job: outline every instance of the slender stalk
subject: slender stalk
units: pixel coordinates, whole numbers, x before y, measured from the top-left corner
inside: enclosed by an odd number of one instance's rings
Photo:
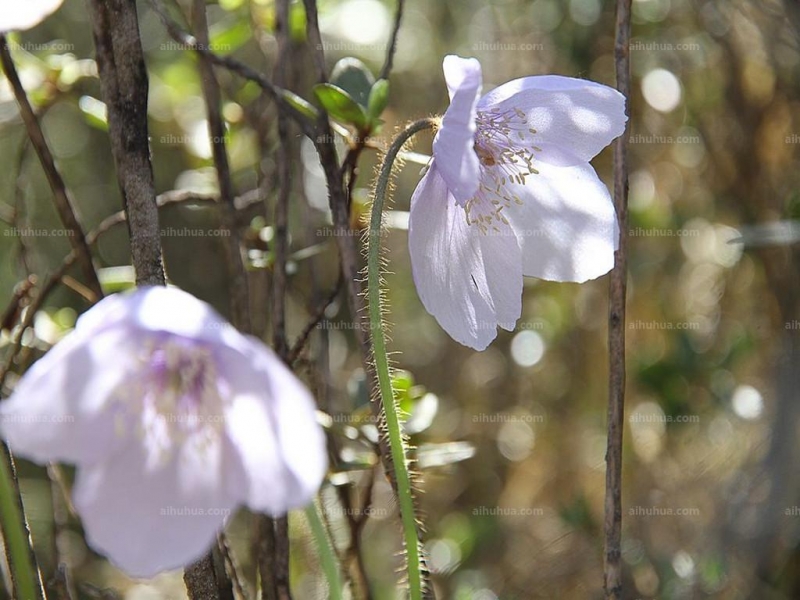
[[[625,332],[627,253],[627,215],[628,181],[627,145],[629,120],[625,133],[614,141],[614,199],[620,231],[619,247],[615,257],[615,265],[610,278],[609,301],[609,388],[606,484],[604,532],[605,536],[604,581],[605,599],[610,600],[622,600],[621,530],[622,510],[621,502],[622,482],[622,447],[624,424],[624,407],[626,374],[625,357]],[[629,51],[631,0],[617,0],[615,57],[617,88],[626,98],[627,111],[630,111],[630,70]]]
[[[426,583],[423,571],[423,559],[420,544],[421,533],[418,529],[415,504],[407,454],[407,445],[401,425],[398,408],[393,390],[385,336],[383,326],[382,302],[380,290],[381,276],[381,241],[383,209],[391,177],[393,166],[398,154],[409,139],[417,133],[435,127],[435,121],[431,119],[422,119],[411,124],[396,137],[389,148],[383,161],[376,185],[368,237],[368,296],[368,309],[374,364],[378,380],[380,396],[385,415],[386,427],[397,483],[397,490],[405,543],[409,590],[412,600],[422,600]]]
[[[305,513],[312,531],[320,557],[320,562],[328,583],[328,598],[331,600],[340,600],[344,597],[342,593],[343,587],[341,573],[333,546],[321,517],[318,503],[316,501],[305,508]]]
[[[9,464],[10,460],[10,454],[3,443],[2,448],[3,458],[0,462],[0,516],[3,526],[4,540],[11,563],[12,577],[16,591],[16,597],[20,599],[36,599],[41,597],[38,585],[39,579],[36,568],[31,558],[31,550],[29,544],[29,537],[26,529],[24,517],[16,500],[18,493]]]
[[[98,301],[104,296],[92,261],[92,257],[72,201],[67,191],[66,185],[56,165],[40,124],[30,104],[9,51],[7,39],[4,35],[0,35],[0,62],[12,89],[20,110],[20,114],[25,125],[30,141],[38,156],[53,194],[56,209],[63,224],[69,231],[69,240],[78,257],[88,285]]]

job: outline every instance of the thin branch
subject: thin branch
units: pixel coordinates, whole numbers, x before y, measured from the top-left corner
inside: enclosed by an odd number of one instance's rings
[[[313,50],[313,55],[317,71],[318,82],[322,83],[327,82],[327,73],[324,48],[319,25],[317,5],[316,0],[303,0],[306,16],[306,30],[309,42]]]
[[[198,53],[198,63],[207,110],[213,158],[216,169],[223,209],[222,218],[222,226],[226,232],[228,261],[232,276],[231,300],[233,325],[246,333],[251,333],[249,300],[247,275],[241,252],[241,241],[236,224],[234,199],[235,195],[225,143],[225,129],[221,111],[221,95],[219,85],[215,76],[211,60],[204,54]],[[192,9],[192,25],[198,41],[198,47],[209,47],[209,35],[205,0],[195,0]]]
[[[310,321],[306,325],[295,343],[292,347],[287,357],[287,362],[291,364],[295,363],[298,359],[306,344],[312,332],[322,320],[328,307],[333,303],[338,296],[343,286],[343,280],[341,275],[334,288],[320,305]]]
[[[287,283],[286,268],[288,249],[288,222],[289,204],[292,188],[292,141],[289,121],[284,111],[279,111],[277,126],[279,143],[277,160],[278,190],[274,214],[275,240],[273,248],[275,260],[272,276],[271,313],[273,346],[279,357],[287,363],[288,345],[286,334],[286,289]],[[285,86],[288,82],[292,61],[292,51],[290,33],[290,0],[278,0],[276,6],[276,35],[278,47],[274,77],[279,86]],[[277,597],[282,600],[292,599],[289,578],[289,543],[288,520],[286,515],[274,519],[275,536],[274,557],[274,570]]]
[[[630,124],[629,119],[624,133],[614,141],[614,199],[620,231],[619,247],[615,257],[615,266],[610,276],[608,335],[609,357],[609,391],[604,532],[605,536],[604,581],[605,599],[610,600],[622,600],[621,524],[622,516],[621,496],[622,488],[622,446],[624,426],[624,408],[626,373],[625,356],[625,329],[627,261],[627,215],[628,181],[627,141]],[[617,88],[626,98],[626,110],[630,113],[630,66],[629,53],[631,10],[631,0],[617,0],[615,57]]]
[[[250,313],[247,272],[243,261],[241,241],[236,223],[234,199],[235,195],[225,143],[225,129],[221,111],[221,95],[219,85],[214,73],[212,63],[208,57],[199,53],[198,65],[208,117],[210,143],[219,186],[222,209],[222,228],[226,235],[226,258],[231,276],[231,300],[232,322],[236,328],[248,334],[252,332]],[[208,555],[185,570],[184,578],[190,597],[199,596],[200,591],[191,587],[200,581],[205,581],[212,573],[216,589],[208,597],[233,597],[232,585],[239,579],[229,555],[225,552],[227,548],[224,533],[219,533],[217,547],[209,551]],[[192,27],[198,41],[198,47],[209,47],[210,41],[205,0],[195,0],[192,5],[191,15]],[[207,565],[214,565],[216,553],[222,556],[222,569],[209,569]],[[200,579],[195,582],[195,575]]]
[[[97,274],[94,268],[90,251],[74,207],[66,188],[66,184],[56,166],[39,122],[31,106],[11,56],[6,36],[0,34],[0,62],[13,91],[30,140],[38,156],[53,194],[56,208],[62,223],[69,233],[69,240],[73,248],[78,254],[84,275],[93,293],[100,299],[103,295]]]
[[[223,67],[247,80],[255,83],[278,105],[279,109],[293,119],[301,128],[304,134],[313,139],[314,131],[313,125],[305,115],[287,100],[288,95],[286,91],[276,86],[265,77],[250,67],[230,57],[217,55],[207,47],[200,45],[194,37],[182,30],[176,22],[172,20],[158,0],[149,0],[150,5],[160,18],[170,36],[173,40],[191,50],[206,57],[216,65]]]
[[[387,52],[384,64],[380,76],[381,79],[388,79],[390,75],[393,65],[394,56],[396,52],[397,42],[403,15],[405,0],[398,0],[393,30],[391,35],[390,42],[387,48]]]
[[[163,264],[153,171],[150,156],[147,115],[148,91],[149,83],[139,31],[136,3],[125,0],[89,0],[91,19],[102,92],[108,111],[109,134],[124,206],[127,213],[133,265],[136,271],[136,285],[165,285],[166,281]]]

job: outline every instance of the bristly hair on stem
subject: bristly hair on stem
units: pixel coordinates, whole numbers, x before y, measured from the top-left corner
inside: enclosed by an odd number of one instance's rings
[[[383,158],[375,184],[370,224],[365,234],[365,246],[367,250],[367,296],[370,336],[372,340],[372,359],[378,381],[378,397],[372,400],[380,402],[382,408],[380,424],[381,434],[388,439],[394,466],[405,547],[406,572],[410,598],[416,600],[434,597],[422,548],[422,527],[417,517],[416,476],[412,475],[409,442],[402,430],[401,417],[392,383],[392,369],[388,355],[386,332],[386,300],[382,290],[382,274],[387,265],[382,253],[383,210],[390,190],[393,171],[398,156],[403,148],[417,132],[436,128],[437,120],[428,118],[413,122],[396,136]]]

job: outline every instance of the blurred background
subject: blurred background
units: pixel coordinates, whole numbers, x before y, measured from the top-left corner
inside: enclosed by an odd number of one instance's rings
[[[624,452],[623,545],[627,599],[800,599],[800,492],[798,433],[800,405],[800,255],[800,4],[793,0],[633,0],[628,346],[628,388]],[[386,242],[390,264],[387,280],[397,375],[418,460],[431,567],[439,597],[462,599],[589,599],[602,597],[602,538],[607,377],[607,278],[578,286],[526,280],[522,316],[515,332],[504,332],[481,354],[454,343],[423,309],[411,279],[404,214],[422,166],[410,160],[399,174]],[[449,52],[481,59],[486,89],[520,76],[553,73],[614,84],[613,42],[614,2],[597,0],[407,0],[383,126],[362,156],[353,197],[353,223],[361,226],[378,153],[398,127],[413,119],[443,112],[448,104],[440,63]],[[299,373],[314,388],[322,410],[328,413],[336,459],[322,495],[325,515],[356,591],[370,588],[373,598],[392,598],[401,547],[397,511],[375,457],[375,428],[369,416],[363,373],[343,293],[312,331]],[[87,231],[121,209],[85,4],[70,0],[40,27],[11,37],[14,58]],[[5,311],[0,353],[6,362],[28,282],[41,285],[69,251],[42,171],[29,143],[6,79],[0,87],[0,305]],[[195,57],[168,38],[154,13],[140,2],[140,20],[150,76],[150,135],[158,193],[180,190],[213,197],[217,190]],[[225,97],[226,140],[238,194],[264,199],[241,210],[258,334],[268,336],[277,142],[275,109],[252,84],[218,70]],[[179,572],[148,582],[131,581],[85,546],[80,527],[43,468],[20,462],[21,484],[40,562],[47,576],[66,564],[79,598],[122,597],[136,600],[186,597]],[[288,332],[293,341],[337,282],[338,259],[322,172],[312,145],[298,136],[293,144]],[[171,204],[159,213],[169,279],[228,314],[228,282],[217,207],[197,201]],[[353,56],[378,75],[393,24],[395,3],[378,0],[319,0],[326,64]],[[277,49],[273,1],[222,0],[209,6],[213,51],[232,56],[271,76]],[[14,377],[67,331],[88,306],[77,268],[48,298],[1,393],[13,390]],[[303,514],[291,516],[295,597],[327,598],[326,586]],[[127,231],[118,224],[100,237],[94,253],[108,290],[131,286]],[[293,54],[287,86],[310,100],[314,74],[301,2],[291,4]],[[254,517],[242,512],[229,525],[230,536],[247,581],[256,577],[247,551]],[[604,182],[611,183],[611,153],[607,149],[593,163]],[[421,135],[413,150],[430,154],[430,135]]]

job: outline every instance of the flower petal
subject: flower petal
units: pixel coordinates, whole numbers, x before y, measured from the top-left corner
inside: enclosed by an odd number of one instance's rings
[[[84,331],[73,331],[35,363],[20,380],[11,397],[0,404],[0,430],[14,452],[37,462],[63,461],[74,463],[92,463],[105,458],[122,441],[115,433],[113,412],[108,409],[108,402],[136,366],[133,353],[125,350],[131,339],[131,332],[123,327],[100,332],[93,336],[87,336]],[[113,365],[108,362],[108,356],[115,356]]]
[[[176,287],[144,286],[130,292],[115,294],[104,299],[81,316],[76,325],[76,331],[82,331],[86,336],[106,328],[121,326],[156,334],[170,334],[215,345],[232,345],[236,347],[244,344],[244,336],[239,332],[207,303]]]
[[[457,205],[438,169],[436,159],[417,187],[411,200],[409,228],[409,246],[414,280],[422,303],[451,337],[460,343],[478,350],[485,349],[495,337],[497,326],[512,330],[521,313],[522,278],[520,250],[516,237],[507,225],[498,231],[484,234],[475,226],[467,225],[465,210]]]
[[[442,125],[433,142],[433,153],[438,162],[441,174],[454,197],[462,205],[472,198],[478,188],[480,175],[480,164],[474,148],[474,139],[476,128],[476,105],[482,89],[482,78],[480,62],[473,58],[467,59],[452,55],[444,57],[443,67],[451,102],[442,120]]]
[[[526,113],[528,125],[536,130],[534,137],[538,146],[549,146],[568,150],[570,154],[584,162],[588,162],[613,140],[624,132],[627,119],[624,96],[613,88],[587,80],[552,75],[527,77],[513,80],[496,88],[481,98],[478,104],[478,110],[504,111],[518,109]],[[547,151],[536,155],[537,159],[549,161]]]
[[[613,268],[619,233],[614,206],[608,190],[588,162],[565,166],[556,166],[537,162],[538,175],[527,177],[527,185],[509,184],[508,191],[520,197],[523,204],[510,206],[504,213],[518,237],[522,248],[523,274],[548,280],[567,282],[582,282],[599,277]]]
[[[313,399],[305,387],[269,349],[259,343],[250,342],[248,346],[235,351],[229,350],[220,354],[220,370],[227,380],[233,399],[225,414],[226,431],[249,480],[246,502],[251,509],[275,515],[285,514],[288,510],[306,505],[316,494],[327,471],[327,453],[324,433],[316,418],[316,407]]]
[[[94,466],[79,468],[73,494],[74,504],[83,521],[88,544],[108,557],[111,562],[133,577],[150,578],[163,571],[182,567],[198,559],[209,549],[226,518],[238,504],[234,489],[244,485],[241,474],[224,462],[224,438],[199,435],[190,437],[174,448],[174,453],[155,462],[142,441],[132,437],[129,444],[112,459]]]
[[[22,1],[10,0],[6,0],[2,2],[2,11],[0,11],[0,32],[4,32],[14,30],[23,30],[28,29],[36,25],[60,7],[64,0],[26,0]]]

